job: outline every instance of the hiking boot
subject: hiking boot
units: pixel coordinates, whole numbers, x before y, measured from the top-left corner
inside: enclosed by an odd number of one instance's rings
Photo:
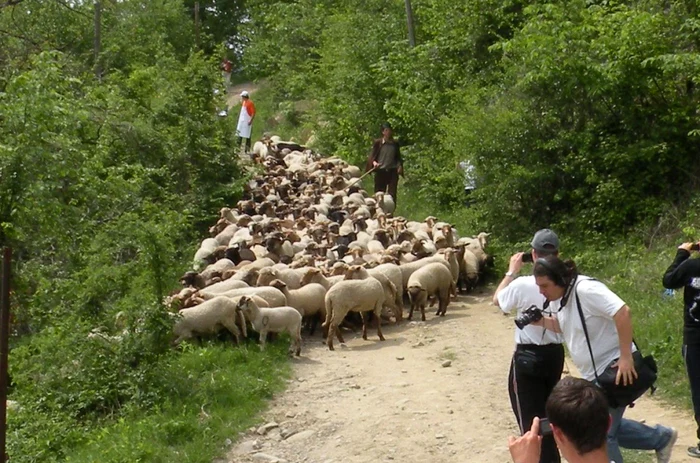
[[[687,448],[687,454],[692,457],[699,458],[700,458],[700,443],[699,445]]]
[[[659,463],[669,463],[673,448],[674,445],[678,437],[678,432],[675,428],[671,428],[671,435],[666,445],[662,448],[656,451],[657,461]]]

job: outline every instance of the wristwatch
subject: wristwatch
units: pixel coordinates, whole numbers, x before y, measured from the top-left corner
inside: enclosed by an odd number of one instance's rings
[[[508,270],[505,274],[506,277],[513,277],[515,276],[515,272],[509,271]]]

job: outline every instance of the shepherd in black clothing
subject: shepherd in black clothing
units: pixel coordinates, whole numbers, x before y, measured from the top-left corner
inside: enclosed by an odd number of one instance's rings
[[[382,137],[374,141],[371,154],[367,162],[366,171],[376,168],[374,179],[374,192],[382,191],[391,195],[396,205],[397,201],[397,188],[399,175],[403,176],[403,162],[400,151],[399,143],[393,138],[391,125],[387,122],[382,124]]]
[[[691,249],[695,244],[687,242],[679,246],[674,260],[663,276],[663,287],[672,289],[684,288],[684,318],[683,341],[683,353],[690,385],[695,418],[697,425],[696,436],[700,442],[700,259],[690,259]],[[700,459],[700,443],[687,449],[687,454]]]

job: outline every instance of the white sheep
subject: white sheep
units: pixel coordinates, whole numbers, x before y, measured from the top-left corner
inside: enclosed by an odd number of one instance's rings
[[[257,296],[263,299],[268,303],[270,307],[284,306],[287,305],[286,298],[282,292],[275,288],[268,286],[263,287],[253,287],[230,290],[219,294],[209,294],[205,291],[200,291],[200,296],[206,300],[221,296],[232,298],[242,296]]]
[[[439,305],[436,315],[444,316],[449,303],[450,293],[454,291],[455,284],[453,280],[449,268],[439,263],[431,263],[415,271],[409,278],[407,290],[411,303],[411,307],[407,319],[411,320],[414,309],[420,308],[422,321],[426,321],[425,312],[425,305],[427,304],[428,298],[434,295],[438,297]]]
[[[239,227],[235,224],[230,224],[219,233],[218,233],[214,239],[216,240],[218,246],[227,246],[235,234]]]
[[[207,238],[202,241],[198,250],[196,251],[193,262],[193,268],[197,271],[201,270],[206,264],[208,259],[210,258],[216,249],[219,245],[218,241],[214,238]]]
[[[251,297],[244,296],[239,299],[237,309],[245,314],[246,317],[250,320],[252,328],[260,334],[260,349],[264,350],[268,332],[279,333],[286,332],[290,333],[292,340],[290,348],[298,357],[301,351],[301,331],[302,315],[295,309],[291,307],[285,306],[270,308],[260,307]]]
[[[306,272],[302,278],[301,283],[302,287],[308,284],[313,283],[317,283],[322,285],[327,290],[331,288],[334,284],[344,279],[344,272],[341,274],[329,277],[327,277],[322,273],[320,269],[312,267],[310,268],[306,268]]]
[[[479,278],[480,263],[478,258],[471,250],[467,249],[465,245],[462,244],[457,246],[457,257],[460,268],[460,275],[458,285],[461,291],[463,284],[467,292],[477,285]]]
[[[396,208],[395,202],[393,198],[390,194],[380,191],[375,193],[376,202],[378,207],[386,214],[393,214]]]
[[[278,289],[284,294],[287,299],[287,305],[295,308],[311,323],[309,335],[313,335],[319,317],[324,321],[326,317],[325,296],[327,291],[325,287],[318,283],[311,283],[298,289],[290,289],[282,280],[274,280],[269,284],[273,287]]]
[[[397,301],[397,290],[395,285],[387,275],[380,271],[376,272],[372,272],[360,266],[351,266],[344,277],[345,280],[362,280],[370,278],[374,278],[381,283],[383,288],[385,297],[384,306],[388,308],[394,316],[397,322],[402,320],[402,301]]]
[[[433,256],[420,259],[416,261],[405,264],[401,264],[399,267],[402,273],[403,281],[403,286],[406,290],[408,283],[408,281],[412,273],[424,266],[430,263],[437,262],[445,265],[448,270],[450,270],[448,262],[444,260],[444,258],[440,256]]]
[[[365,311],[374,311],[377,324],[377,333],[380,340],[385,340],[381,330],[381,312],[384,302],[384,290],[380,282],[374,279],[367,279],[363,280],[344,280],[337,283],[330,288],[326,294],[325,300],[326,308],[326,320],[322,326],[328,330],[327,343],[330,350],[334,350],[333,343],[333,332],[338,338],[339,342],[345,343],[340,331],[339,326],[348,312],[352,311],[361,313],[363,325],[362,332],[363,339],[367,340],[367,328]]]
[[[214,294],[220,294],[230,290],[237,289],[246,288],[250,286],[247,283],[241,279],[236,279],[230,278],[225,280],[211,285],[206,287],[205,290],[207,293]]]
[[[225,271],[229,269],[233,269],[235,265],[230,259],[223,258],[208,266],[198,274],[208,283],[216,276],[221,276]]]
[[[459,279],[459,274],[460,266],[457,257],[455,248],[446,248],[438,250],[438,255],[442,256],[448,263],[450,267],[452,278],[455,284],[455,291],[452,295],[456,296],[456,286]]]
[[[216,297],[194,307],[180,310],[178,315],[182,316],[176,322],[173,328],[174,333],[177,337],[174,342],[175,345],[196,335],[211,334],[215,334],[222,328],[226,328],[234,336],[236,343],[240,343],[240,335],[247,336],[245,320],[240,315],[236,308],[236,303],[227,297]],[[237,321],[240,320],[241,329],[239,331]]]
[[[291,289],[297,289],[301,287],[301,279],[306,269],[299,269],[301,272],[294,269],[284,269],[264,268],[260,270],[256,286],[269,286],[273,280],[281,280]]]

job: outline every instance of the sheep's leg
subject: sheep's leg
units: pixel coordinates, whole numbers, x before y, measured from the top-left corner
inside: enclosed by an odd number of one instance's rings
[[[380,340],[381,341],[385,341],[385,339],[382,333],[381,326],[381,316],[382,304],[378,303],[375,307],[374,313],[377,320],[377,333]]]
[[[296,344],[295,354],[296,356],[300,356],[302,342],[301,331],[301,325],[299,325],[294,337],[295,337],[295,346]]]
[[[367,321],[365,312],[360,312],[360,314],[362,321],[362,338],[367,341]]]
[[[395,313],[396,317],[396,321],[398,322],[402,321],[403,315],[403,299],[401,295],[397,293],[396,292],[395,305],[396,309]]]
[[[267,331],[265,330],[261,330],[260,333],[260,350],[263,351],[265,347],[267,336]]]
[[[450,288],[452,288],[446,294],[444,300],[444,305],[442,311],[442,316],[445,316],[448,305],[449,307],[450,299],[450,291],[454,289],[454,284],[451,284]]]
[[[234,345],[236,345],[240,344],[240,335],[239,337],[240,332],[238,328],[235,323],[235,320],[231,321],[232,322],[227,321],[223,323],[224,327],[234,336],[234,341],[235,339]]]
[[[314,314],[316,315],[311,316],[311,320],[309,321],[310,325],[309,332],[309,336],[313,336],[314,333],[319,319],[319,314]]]
[[[419,303],[420,308],[421,312],[421,317],[422,321],[426,321],[425,311],[425,307],[427,303],[427,293],[422,293],[425,294],[425,299],[422,298]]]
[[[326,340],[327,345],[329,349],[329,350],[333,351],[334,350],[333,343],[333,333],[337,330],[337,326],[331,323],[329,327],[329,333]]]
[[[345,343],[344,339],[341,332],[340,328],[338,324],[334,324],[335,330],[336,335],[340,343]],[[329,333],[329,337],[331,337],[330,331]]]
[[[409,314],[407,318],[408,321],[412,320],[412,316],[415,308],[415,301],[411,298],[410,302],[411,302]]]

